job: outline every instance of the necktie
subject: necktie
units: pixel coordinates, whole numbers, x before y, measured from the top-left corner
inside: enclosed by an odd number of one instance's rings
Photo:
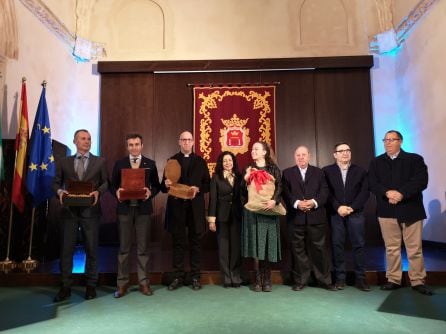
[[[139,158],[137,157],[133,157],[129,160],[131,160],[131,167],[134,168],[138,168],[139,166],[138,162]]]
[[[85,171],[85,167],[84,165],[86,157],[84,156],[80,156],[76,157],[79,159],[77,166],[77,168],[76,172],[78,176],[79,180],[83,181],[82,180],[84,176]]]

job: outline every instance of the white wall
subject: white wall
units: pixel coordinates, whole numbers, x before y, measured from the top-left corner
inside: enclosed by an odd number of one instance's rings
[[[72,145],[73,134],[76,129],[83,128],[90,130],[92,137],[92,152],[97,152],[98,148],[99,100],[99,76],[92,73],[92,63],[76,63],[64,44],[32,15],[22,4],[17,1],[16,5],[19,40],[19,55],[18,60],[8,59],[5,76],[6,92],[2,109],[3,138],[14,138],[17,130],[17,115],[19,106],[21,86],[21,77],[27,77],[27,87],[29,122],[32,127],[41,91],[41,83],[44,79],[48,82],[46,95],[52,130],[52,138],[68,145],[74,151],[74,145]]]
[[[444,63],[446,52],[446,46],[444,36],[446,29],[446,1],[439,1],[428,14],[421,20],[398,52],[378,58],[379,66],[372,70],[373,95],[375,126],[375,134],[378,139],[382,138],[385,131],[392,128],[400,130],[404,135],[403,149],[423,155],[429,168],[429,183],[428,188],[424,193],[424,202],[428,212],[428,218],[425,222],[424,238],[428,240],[446,242],[446,180],[444,172],[446,164],[446,151],[443,146],[446,141],[446,114],[445,110],[446,100],[446,67]],[[377,148],[378,153],[383,151],[381,143]]]

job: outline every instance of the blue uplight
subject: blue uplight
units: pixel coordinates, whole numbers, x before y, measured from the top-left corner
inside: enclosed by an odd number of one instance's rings
[[[85,251],[83,246],[80,245],[76,246],[73,258],[73,268],[72,272],[77,274],[86,272],[85,271],[85,267],[86,257]]]

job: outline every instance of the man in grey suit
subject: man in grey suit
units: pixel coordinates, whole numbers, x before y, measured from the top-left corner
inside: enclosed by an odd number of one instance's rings
[[[98,234],[99,218],[101,213],[100,209],[99,200],[100,195],[107,191],[108,185],[108,177],[105,159],[95,156],[90,153],[91,143],[91,136],[87,130],[81,129],[75,132],[73,141],[77,151],[75,155],[62,158],[56,162],[56,174],[53,181],[53,189],[62,204],[64,195],[69,194],[66,189],[68,181],[80,181],[91,182],[93,186],[93,191],[89,194],[93,199],[93,204],[90,206],[64,206],[62,210],[62,229],[63,239],[61,247],[60,265],[62,277],[62,286],[53,301],[58,302],[70,298],[72,280],[71,276],[73,267],[73,257],[74,249],[76,244],[79,227],[81,227],[84,238],[87,260],[86,258],[85,274],[87,283],[85,299],[92,299],[96,297],[96,292],[95,288],[98,279],[97,266],[97,256]]]

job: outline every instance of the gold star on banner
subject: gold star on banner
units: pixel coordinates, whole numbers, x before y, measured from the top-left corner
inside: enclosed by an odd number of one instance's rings
[[[50,128],[46,127],[46,124],[44,128],[42,128],[43,133],[45,134],[46,133],[50,133]]]
[[[38,170],[37,169],[37,164],[35,164],[31,162],[31,164],[29,166],[30,171]]]
[[[49,160],[51,163],[55,161],[53,160],[55,160],[53,155],[52,154],[49,158]]]
[[[40,166],[41,170],[47,170],[47,167],[48,165],[42,162]]]

